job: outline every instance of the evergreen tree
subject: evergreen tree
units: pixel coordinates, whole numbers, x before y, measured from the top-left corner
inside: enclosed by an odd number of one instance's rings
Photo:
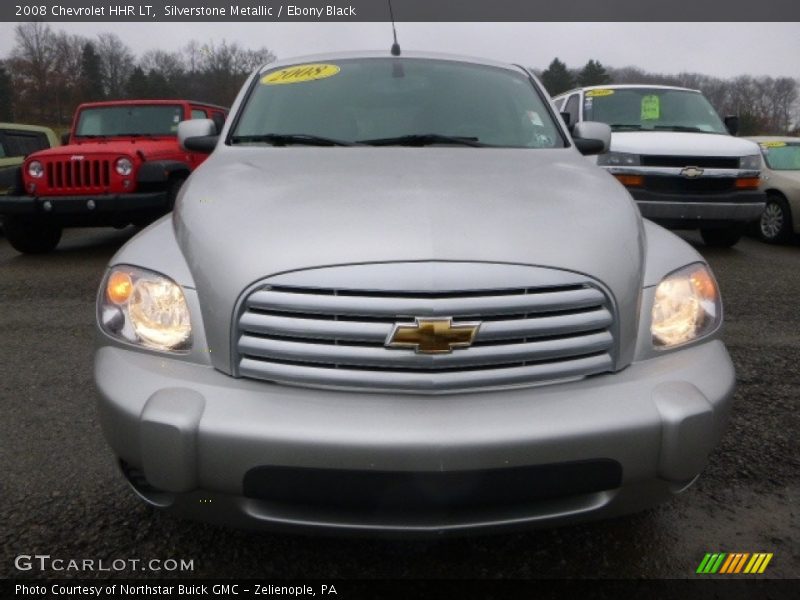
[[[9,122],[13,121],[13,101],[11,77],[10,76],[1,62],[0,65],[0,121],[5,121]]]
[[[81,57],[81,75],[82,101],[89,101],[100,100],[104,98],[102,70],[101,60],[92,43],[88,42],[84,44]]]
[[[567,68],[566,64],[555,58],[550,64],[546,70],[542,73],[541,80],[550,95],[554,96],[575,87],[575,81],[572,75]]]
[[[611,83],[611,77],[599,61],[589,60],[580,72],[578,76],[578,82],[580,86],[589,86],[602,85]]]

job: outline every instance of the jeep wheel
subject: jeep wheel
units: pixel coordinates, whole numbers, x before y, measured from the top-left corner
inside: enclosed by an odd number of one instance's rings
[[[17,218],[7,217],[4,222],[4,232],[11,246],[19,252],[27,254],[38,254],[50,252],[58,245],[62,234],[62,228],[56,225]]]
[[[739,225],[722,228],[704,229],[700,230],[701,236],[704,242],[707,246],[718,247],[733,247],[740,239],[744,232],[744,227]]]
[[[791,237],[793,232],[791,210],[785,198],[778,194],[772,193],[768,195],[766,205],[758,224],[758,233],[760,238],[765,242],[775,244],[788,242]]]

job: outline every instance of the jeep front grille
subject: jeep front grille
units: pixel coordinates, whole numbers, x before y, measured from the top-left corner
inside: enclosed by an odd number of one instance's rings
[[[265,285],[252,291],[242,304],[234,344],[234,370],[240,376],[283,383],[356,389],[433,393],[479,388],[520,385],[583,377],[613,369],[615,344],[613,306],[601,289],[589,281],[580,284],[539,287],[441,292],[375,291]],[[481,325],[471,346],[444,354],[420,354],[408,349],[386,348],[385,343],[395,324],[413,322],[415,317],[453,317],[453,324],[480,321]]]
[[[89,159],[81,160],[48,160],[44,162],[47,185],[50,190],[56,192],[60,191],[73,193],[90,191],[95,192],[104,191],[110,186],[111,164],[109,160]]]

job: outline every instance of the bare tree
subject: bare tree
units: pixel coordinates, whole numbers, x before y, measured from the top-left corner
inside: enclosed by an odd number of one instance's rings
[[[105,96],[111,98],[120,98],[124,97],[127,84],[134,67],[134,56],[130,50],[115,33],[100,33],[98,37],[98,41],[96,49],[101,61],[101,67]]]

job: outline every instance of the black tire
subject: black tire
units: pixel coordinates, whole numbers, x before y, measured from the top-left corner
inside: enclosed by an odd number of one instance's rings
[[[793,234],[791,210],[787,201],[782,195],[775,193],[768,193],[765,208],[758,223],[758,234],[761,240],[768,243],[779,244],[788,242],[791,238]]]
[[[707,246],[716,247],[733,247],[740,239],[744,232],[745,226],[736,225],[722,228],[702,229],[700,231],[702,239]]]
[[[20,253],[29,254],[40,254],[47,253],[55,249],[61,238],[62,230],[60,226],[44,222],[40,222],[13,217],[6,217],[4,221],[4,232],[11,246]]]

